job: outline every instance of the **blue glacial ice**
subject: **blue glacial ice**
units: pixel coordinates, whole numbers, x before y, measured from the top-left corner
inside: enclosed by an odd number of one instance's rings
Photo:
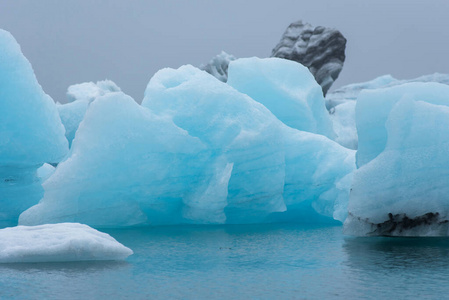
[[[289,220],[314,222],[321,214],[329,220],[335,218],[341,221],[345,220],[351,174],[355,167],[355,152],[339,145],[325,136],[299,130],[286,126],[263,105],[203,71],[190,66],[184,66],[178,69],[164,69],[155,74],[149,83],[141,106],[123,92],[113,92],[97,98],[89,107],[73,141],[70,153],[66,160],[59,164],[52,176],[44,182],[45,195],[39,204],[25,211],[20,217],[20,224],[29,225],[63,222],[79,222],[98,227],[115,227],[186,223],[207,224],[271,222]],[[292,98],[280,98],[279,106],[289,102]],[[318,97],[323,108],[325,99]],[[254,63],[249,59],[248,68]]]
[[[65,134],[70,146],[71,144],[79,125],[83,119],[88,107],[95,99],[108,93],[120,91],[120,88],[113,82],[109,80],[105,80],[103,81],[98,81],[97,83],[89,82],[73,85],[68,88],[67,95],[68,103],[62,104],[57,102],[57,108],[62,122],[65,128]]]
[[[331,118],[336,136],[335,141],[348,148],[353,149],[357,149],[358,141],[357,130],[355,124],[355,110],[357,97],[362,91],[369,90],[373,90],[401,85],[408,83],[421,82],[436,82],[449,85],[449,75],[436,73],[435,74],[425,75],[414,79],[404,80],[399,80],[394,78],[390,75],[385,75],[366,82],[351,84],[340,88],[326,95],[326,106],[331,114]]]
[[[374,235],[411,236],[448,235],[449,201],[449,134],[449,86],[437,83],[410,83],[390,88],[362,92],[357,99],[356,116],[359,141],[357,156],[357,169],[354,173],[348,210],[349,215],[345,223],[345,232],[354,235]]]
[[[65,156],[68,150],[68,144],[64,134],[64,128],[61,122],[54,101],[42,89],[35,76],[31,65],[21,52],[20,47],[10,33],[0,30],[0,44],[1,48],[0,57],[0,110],[2,114],[0,122],[0,226],[4,226],[17,224],[17,218],[22,211],[35,204],[42,198],[43,192],[36,170],[45,163],[57,163]]]
[[[324,100],[322,90],[306,67],[298,63],[288,60],[278,58],[262,59],[254,57],[252,58],[240,59],[230,62],[228,72],[228,84],[242,93],[246,94],[269,109],[280,121],[293,128],[300,130],[324,135],[332,139],[336,136],[332,128],[332,124],[328,112],[323,104]]]
[[[345,221],[344,232],[355,235],[448,235],[449,153],[449,80],[447,75],[438,74],[422,77],[407,82],[384,76],[370,82],[348,86],[323,98],[320,87],[306,68],[294,62],[275,58],[263,59],[253,58],[233,60],[228,66],[228,85],[205,72],[188,65],[175,69],[161,69],[149,82],[141,106],[110,81],[78,84],[70,87],[67,94],[69,103],[56,105],[38,84],[30,64],[9,32],[0,31],[1,58],[0,63],[0,110],[7,112],[0,120],[0,227],[18,224],[27,225],[68,222],[84,223],[96,227],[121,227],[170,224],[232,224],[291,221],[298,222]],[[37,258],[36,253],[47,246],[38,247],[25,257]],[[64,250],[58,257],[69,259],[73,253]]]
[[[41,262],[80,261],[105,260],[122,260],[134,253],[132,250],[122,245],[109,235],[98,231],[86,225],[74,223],[63,223],[59,224],[51,224],[36,226],[19,226],[0,229],[0,263],[18,263]]]

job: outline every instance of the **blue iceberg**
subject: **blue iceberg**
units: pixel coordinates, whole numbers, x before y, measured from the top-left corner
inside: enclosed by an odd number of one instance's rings
[[[355,167],[355,152],[339,145],[325,136],[298,130],[285,125],[263,105],[205,72],[191,66],[184,66],[178,69],[164,69],[155,74],[149,83],[141,106],[123,92],[112,92],[97,98],[90,105],[76,133],[69,155],[60,163],[51,177],[44,182],[45,194],[41,202],[20,215],[20,224],[27,225],[64,222],[80,222],[96,227],[119,227],[170,224],[226,224],[289,221],[316,221],[320,215],[326,220],[345,220],[351,173]],[[278,99],[281,105],[291,99]],[[324,110],[324,99],[319,98],[321,105]],[[298,68],[305,72],[310,72],[305,68]]]
[[[449,190],[449,158],[447,154],[449,149],[449,86],[437,83],[409,83],[391,88],[362,92],[358,97],[356,109],[357,128],[359,137],[359,145],[357,153],[357,169],[354,173],[349,205],[349,215],[345,223],[345,233],[356,235],[421,236],[448,236]]]
[[[31,65],[21,52],[20,47],[10,33],[0,30],[0,110],[2,114],[0,122],[0,226],[16,225],[18,216],[22,211],[35,204],[43,197],[43,191],[36,170],[45,163],[57,163],[64,158],[68,150],[68,144],[64,134],[64,128],[59,117],[54,101],[44,92],[36,79]]]

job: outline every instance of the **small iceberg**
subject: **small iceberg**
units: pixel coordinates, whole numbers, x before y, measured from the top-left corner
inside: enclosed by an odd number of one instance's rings
[[[35,226],[21,226],[5,228],[0,230],[0,263],[39,262],[91,261],[94,260],[124,260],[134,252],[118,242],[108,234],[100,232],[86,225],[77,223],[60,223],[58,224],[50,224]]]

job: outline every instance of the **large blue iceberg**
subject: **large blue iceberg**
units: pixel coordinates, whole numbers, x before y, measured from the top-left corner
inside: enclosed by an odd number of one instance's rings
[[[182,224],[234,224],[272,222],[344,222],[344,232],[354,235],[421,236],[446,236],[449,231],[449,89],[447,75],[436,74],[407,82],[384,76],[370,82],[347,86],[323,99],[320,87],[307,68],[295,62],[276,58],[263,59],[255,58],[238,59],[229,63],[227,84],[205,72],[189,65],[174,69],[161,69],[149,81],[141,106],[110,81],[72,85],[67,92],[69,103],[56,105],[38,84],[30,65],[9,33],[0,30],[0,109],[5,112],[0,120],[0,226],[75,222],[97,227],[119,227]]]
[[[68,150],[68,144],[64,134],[64,128],[61,122],[54,101],[42,89],[36,79],[31,65],[21,52],[20,47],[10,33],[0,30],[0,109],[1,113],[0,121],[0,226],[4,226],[17,224],[17,218],[22,211],[37,203],[44,194],[36,170],[45,163],[56,163],[63,159]]]
[[[45,195],[39,204],[24,212],[20,217],[20,224],[29,225],[63,222],[79,222],[98,227],[113,227],[187,223],[208,224],[269,222],[286,220],[313,221],[321,215],[343,221],[345,217],[351,173],[355,167],[355,152],[341,146],[324,136],[298,130],[285,125],[263,105],[203,71],[190,66],[184,66],[178,69],[163,69],[156,74],[149,83],[141,106],[121,92],[115,92],[99,97],[91,103],[77,131],[68,158],[59,164],[53,175],[44,183]],[[243,71],[253,68],[255,59],[240,62]],[[294,62],[287,62],[301,72],[309,72],[305,68]],[[277,58],[257,61],[262,67],[265,61],[279,61]],[[281,105],[292,98],[277,98]],[[324,111],[324,100],[321,96],[321,106]]]

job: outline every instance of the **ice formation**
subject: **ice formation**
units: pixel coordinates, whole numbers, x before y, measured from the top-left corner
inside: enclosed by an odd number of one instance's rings
[[[407,83],[420,82],[435,82],[449,85],[449,74],[444,74],[436,73],[434,74],[426,75],[418,77],[419,78],[400,80],[396,79],[390,75],[384,75],[376,78],[370,81],[360,83],[350,84],[340,88],[326,95],[326,107],[331,111],[333,107],[337,106],[343,103],[356,100],[361,91],[366,90],[370,90],[395,86],[400,85]]]
[[[272,57],[277,57],[292,60],[302,64],[308,68],[322,88],[324,96],[325,95],[342,70],[345,59],[346,38],[337,30],[320,26],[316,27],[302,21],[298,21],[289,25],[278,44],[272,51]]]
[[[57,103],[57,108],[62,122],[66,130],[65,134],[70,146],[75,136],[76,130],[83,119],[88,107],[95,99],[108,93],[121,91],[119,87],[113,82],[109,80],[105,80],[103,81],[98,81],[97,83],[89,82],[73,85],[68,88],[67,97],[68,103],[64,104]]]
[[[81,222],[97,227],[120,227],[124,226],[191,223],[203,224],[216,223],[249,223],[279,221],[290,218],[296,221],[316,221],[318,214],[344,221],[349,190],[349,177],[355,166],[354,153],[324,136],[296,130],[283,124],[264,106],[203,71],[190,66],[184,66],[176,70],[164,69],[155,74],[149,83],[141,106],[120,91],[99,97],[90,105],[73,141],[70,155],[44,183],[45,195],[39,204],[24,212],[20,217],[20,224],[28,225],[62,222]],[[284,97],[278,100],[281,106],[290,99]]]
[[[57,163],[65,156],[68,150],[67,140],[64,136],[64,128],[61,123],[56,107],[53,101],[42,89],[36,79],[31,65],[21,52],[20,47],[10,33],[0,30],[0,109],[2,113],[0,120],[0,226],[13,225],[17,223],[18,215],[27,208],[37,203],[42,196],[43,192],[36,170],[44,163]]]
[[[228,74],[228,66],[230,62],[235,60],[236,58],[234,56],[222,51],[222,52],[210,60],[207,64],[200,66],[200,69],[205,71],[212,75],[218,79],[223,82],[227,82]]]
[[[242,93],[246,94],[269,109],[277,118],[290,127],[309,132],[321,134],[331,138],[335,136],[330,119],[329,114],[324,105],[324,100],[321,89],[307,68],[298,63],[292,61],[276,58],[262,59],[255,57],[251,58],[239,59],[230,63],[228,79],[228,84]]]
[[[58,224],[51,224],[36,226],[20,226],[0,229],[0,263],[50,262],[82,261],[103,260],[123,260],[127,257],[133,254],[132,250],[122,245],[109,235],[98,231],[86,225],[74,223],[62,223]]]
[[[449,86],[436,83],[409,83],[394,87],[362,92],[357,99],[356,116],[359,141],[357,156],[357,169],[354,175],[348,210],[349,215],[345,223],[345,232],[354,235],[372,235],[411,236],[448,235],[449,215],[449,153]]]
[[[326,106],[331,114],[331,119],[333,123],[333,128],[337,136],[335,140],[342,145],[351,149],[357,149],[358,139],[357,134],[357,130],[355,126],[355,110],[357,97],[363,90],[374,90],[382,88],[391,87],[414,82],[436,82],[449,85],[449,75],[436,73],[434,74],[422,76],[414,79],[404,80],[398,80],[389,75],[384,75],[367,82],[352,84],[343,87],[331,93],[326,96]]]

